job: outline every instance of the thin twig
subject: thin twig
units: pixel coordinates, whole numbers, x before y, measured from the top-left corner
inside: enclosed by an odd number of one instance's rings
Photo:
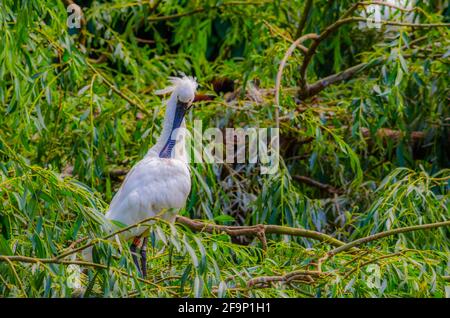
[[[88,262],[84,261],[74,260],[68,260],[52,258],[36,258],[25,256],[12,256],[0,255],[0,261],[4,260],[7,261],[26,263],[35,263],[48,264],[48,263],[52,264],[77,265],[102,269],[107,269],[108,266],[101,264]]]
[[[27,295],[23,284],[16,270],[15,271],[15,267],[11,260],[6,256],[2,255],[0,255],[0,261],[6,261],[9,265],[18,284],[23,293],[24,297],[27,297]]]
[[[263,22],[269,29],[272,35],[274,34],[279,36],[285,40],[290,43],[292,43],[295,41],[289,36],[284,34],[274,26],[272,25],[268,22],[264,20]],[[304,46],[300,44],[299,43],[298,47],[304,54],[306,53],[308,49]]]
[[[358,263],[358,265],[347,273],[343,278],[344,279],[348,278],[351,275],[358,270],[359,270],[364,267],[371,264],[376,263],[381,260],[398,256],[403,255],[407,252],[411,252],[415,250],[404,250],[402,251],[385,255],[372,259],[369,260],[361,264]]]
[[[150,14],[154,13],[160,4],[161,4],[162,0],[158,0],[149,8],[149,12],[148,13]]]

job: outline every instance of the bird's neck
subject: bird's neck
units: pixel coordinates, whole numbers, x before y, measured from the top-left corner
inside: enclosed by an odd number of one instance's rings
[[[176,98],[171,97],[168,102],[165,115],[162,132],[155,146],[151,148],[148,154],[153,156],[157,156],[161,158],[169,158],[182,159],[175,149],[176,146],[179,149],[184,153],[184,137],[185,119],[184,121],[185,113],[185,109],[182,107],[177,107]]]

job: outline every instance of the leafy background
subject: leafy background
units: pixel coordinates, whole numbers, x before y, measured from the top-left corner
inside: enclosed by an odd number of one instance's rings
[[[214,1],[129,1],[77,1],[84,14],[80,29],[68,28],[66,7],[73,1],[0,1],[0,102],[3,110],[0,119],[0,296],[5,297],[323,297],[444,297],[449,294],[449,227],[390,236],[336,255],[322,265],[322,273],[250,284],[257,277],[279,277],[300,270],[314,270],[319,258],[332,249],[329,244],[308,238],[274,234],[268,235],[266,250],[258,238],[195,232],[183,225],[153,224],[149,250],[149,277],[142,279],[136,272],[125,242],[106,241],[100,227],[103,213],[128,169],[144,155],[159,135],[165,106],[154,91],[165,86],[167,77],[181,71],[198,77],[201,92],[215,98],[198,103],[187,119],[189,128],[199,118],[205,127],[274,127],[277,123],[274,82],[282,59],[295,38],[308,33],[320,33],[339,19],[357,1]],[[274,224],[323,232],[345,242],[395,228],[447,221],[449,201],[449,32],[448,27],[383,26],[382,30],[366,28],[357,21],[341,25],[321,42],[305,72],[309,84],[362,63],[366,66],[346,80],[334,83],[313,96],[301,96],[302,75],[299,69],[305,59],[301,50],[296,48],[284,68],[280,91],[279,118],[281,154],[280,168],[275,175],[261,175],[257,164],[191,164],[193,187],[182,215],[231,226]],[[418,1],[416,11],[389,16],[389,20],[421,24],[449,23],[449,1]],[[81,264],[76,253],[85,245],[96,244],[94,264]],[[352,16],[361,17],[362,7],[358,7]],[[312,40],[302,43],[310,48]]]

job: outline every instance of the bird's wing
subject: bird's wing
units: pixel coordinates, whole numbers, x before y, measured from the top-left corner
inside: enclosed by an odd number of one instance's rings
[[[163,209],[180,208],[184,206],[188,195],[190,191],[191,184],[188,166],[181,160],[150,157],[146,157],[135,165],[127,175],[122,185],[111,202],[110,207],[106,215],[108,219],[115,220],[128,225],[134,224],[146,218],[157,215]]]

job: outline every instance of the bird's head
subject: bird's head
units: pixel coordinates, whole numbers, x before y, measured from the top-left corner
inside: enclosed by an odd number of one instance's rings
[[[188,76],[184,75],[181,77],[170,77],[169,80],[172,84],[167,88],[154,92],[158,95],[172,93],[171,97],[176,103],[178,107],[184,107],[186,110],[191,107],[193,101],[194,101],[196,89],[197,89],[198,85],[195,78]]]

